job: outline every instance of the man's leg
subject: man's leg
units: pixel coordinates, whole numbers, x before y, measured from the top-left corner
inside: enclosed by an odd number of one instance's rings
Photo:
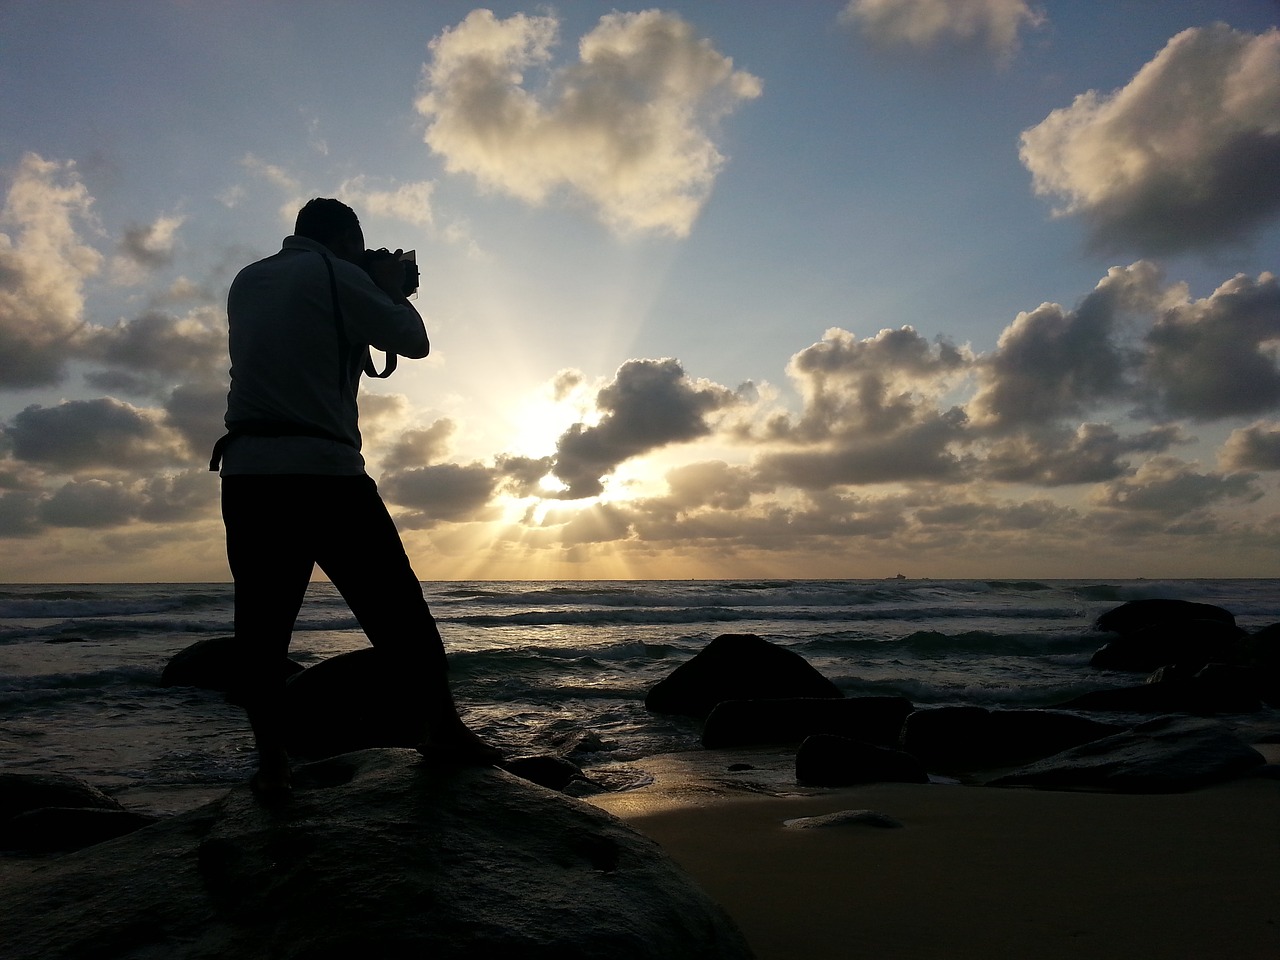
[[[447,665],[442,639],[396,529],[372,478],[342,478],[343,493],[333,501],[342,507],[330,514],[330,526],[319,539],[316,560],[343,596],[374,646],[385,655],[394,676],[402,683],[397,695],[426,699],[424,745],[458,759],[495,763],[501,754],[473,734],[459,717],[447,679]]]
[[[229,564],[235,583],[235,638],[241,669],[239,689],[254,733],[259,757],[259,769],[254,779],[255,786],[268,794],[288,790],[289,771],[284,739],[284,666],[293,627],[312,571],[307,521],[315,518],[305,508],[307,478],[280,476],[233,476],[222,479],[222,504]]]

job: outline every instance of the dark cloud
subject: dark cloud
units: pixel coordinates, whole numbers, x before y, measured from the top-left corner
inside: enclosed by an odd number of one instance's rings
[[[126,227],[119,243],[119,250],[127,260],[145,268],[159,268],[172,262],[176,240],[176,231],[183,221],[182,217],[161,217],[152,223],[145,225],[132,224]]]
[[[1274,346],[1280,338],[1280,285],[1273,274],[1264,273],[1255,281],[1241,274],[1222,285],[1208,298],[1180,305],[1164,312],[1146,335],[1144,370],[1147,386],[1155,395],[1158,407],[1169,414],[1203,420],[1263,413],[1280,407],[1280,371]]]
[[[14,458],[61,471],[72,471],[93,467],[143,470],[185,461],[186,452],[173,433],[159,423],[155,414],[109,398],[86,401],[67,401],[55,407],[28,406],[3,431],[12,444]]]
[[[124,524],[136,518],[141,508],[140,498],[125,485],[97,479],[89,479],[68,482],[40,505],[40,518],[47,525],[58,527],[103,528]]]
[[[1257,422],[1249,426],[1233,431],[1220,453],[1220,463],[1224,469],[1248,471],[1252,470],[1269,471],[1280,470],[1280,422]]]
[[[1021,313],[1000,337],[995,351],[979,361],[979,388],[969,407],[976,425],[993,431],[1045,424],[1086,413],[1104,402],[1128,397],[1132,391],[1129,373],[1136,362],[1133,350],[1124,346],[1120,326],[1129,315],[1154,308],[1161,293],[1161,277],[1156,266],[1141,261],[1127,268],[1114,267],[1073,312],[1049,302],[1028,313]]]
[[[540,482],[551,473],[555,462],[553,457],[532,458],[522,456],[500,455],[495,460],[495,472],[502,478],[501,485],[503,491],[517,498],[524,498],[541,494]]]
[[[426,428],[401,432],[392,447],[384,456],[382,461],[384,469],[392,471],[401,471],[424,466],[440,459],[448,452],[451,438],[456,430],[456,425],[451,419],[441,418]]]
[[[88,336],[83,352],[86,358],[149,377],[208,376],[225,371],[227,364],[225,314],[218,308],[201,307],[182,317],[156,310],[149,311],[131,320],[123,320],[113,327],[95,327]]]
[[[613,381],[597,393],[596,406],[603,415],[597,425],[575,424],[558,440],[554,473],[567,487],[564,497],[574,499],[597,495],[604,489],[600,480],[629,458],[669,445],[710,435],[709,416],[738,402],[731,390],[718,385],[690,380],[677,360],[629,360],[618,371]]]
[[[1100,482],[1115,479],[1129,471],[1130,463],[1125,457],[1139,453],[1159,453],[1186,439],[1178,426],[1166,425],[1129,436],[1122,436],[1108,423],[1083,423],[1074,431],[1052,428],[1004,438],[994,442],[984,454],[982,472],[985,477],[1002,482],[1054,486]]]
[[[167,423],[185,439],[189,452],[201,458],[211,452],[213,444],[226,431],[224,422],[228,387],[225,382],[212,383],[190,383],[179,386],[172,390],[164,406]]]
[[[38,493],[27,491],[13,491],[0,494],[0,537],[27,537],[36,535],[43,529],[40,520],[40,505],[42,498]]]
[[[1273,93],[1280,85],[1280,31],[1272,29],[1260,35],[1247,34],[1220,23],[1179,32],[1124,88],[1105,96],[1090,90],[1022,134],[1021,159],[1033,176],[1036,193],[1058,197],[1065,203],[1058,213],[1081,215],[1092,226],[1095,244],[1107,249],[1134,249],[1146,254],[1166,254],[1244,241],[1280,211],[1280,99]]]
[[[400,522],[409,527],[426,527],[441,521],[463,521],[484,519],[483,510],[493,496],[498,480],[493,469],[478,463],[467,465],[446,463],[394,472],[384,477],[380,484],[381,491],[391,502],[412,509],[413,513],[402,518]]]
[[[1218,501],[1229,500],[1255,501],[1262,496],[1255,483],[1257,475],[1246,473],[1222,474],[1197,472],[1193,466],[1170,456],[1156,456],[1145,462],[1132,476],[1113,481],[1100,487],[1091,498],[1098,506],[1129,511],[1157,514],[1166,517],[1179,517],[1197,512]]]

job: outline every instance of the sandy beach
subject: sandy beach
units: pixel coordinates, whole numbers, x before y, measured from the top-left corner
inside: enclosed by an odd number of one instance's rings
[[[760,960],[823,960],[827,958],[1089,958],[1093,960],[1273,960],[1280,955],[1280,781],[1252,778],[1182,794],[1132,795],[997,788],[950,784],[877,784],[811,795],[763,796],[698,783],[665,760],[652,787],[593,800],[658,842],[735,918]],[[786,828],[785,820],[865,808],[901,821],[900,829],[854,824],[816,829]]]

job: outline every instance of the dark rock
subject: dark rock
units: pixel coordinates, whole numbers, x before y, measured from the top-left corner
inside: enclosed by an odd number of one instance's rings
[[[714,639],[701,651],[651,688],[644,703],[649,711],[705,718],[718,703],[729,700],[755,700],[793,698],[841,698],[841,691],[798,654],[750,634],[725,634]]]
[[[1238,627],[1215,620],[1187,620],[1182,622],[1151,625],[1110,641],[1096,651],[1090,661],[1090,666],[1101,669],[1141,672],[1150,672],[1163,665],[1174,664],[1191,669],[1198,669],[1210,662],[1237,662],[1242,658],[1241,645],[1247,634]]]
[[[24,812],[0,823],[0,849],[29,854],[39,854],[77,850],[124,835],[158,821],[157,817],[125,810],[88,807],[43,807]]]
[[[803,783],[824,786],[844,786],[862,783],[883,782],[928,783],[929,779],[924,767],[916,757],[902,751],[865,743],[838,736],[821,734],[809,737],[802,742],[796,756],[796,779]]]
[[[1053,789],[1092,789],[1136,793],[1159,793],[1185,791],[1246,775],[1266,763],[1262,755],[1238,738],[1227,726],[1211,720],[1161,716],[1121,733],[1064,751],[989,782],[995,786],[1029,786]]]
[[[1256,669],[1260,685],[1260,695],[1271,706],[1280,708],[1280,624],[1273,624],[1254,632],[1240,642],[1244,652],[1246,661]]]
[[[941,707],[914,711],[904,721],[900,746],[934,770],[971,770],[1022,763],[1052,755],[1068,748],[1119,732],[1122,727],[1052,710],[989,710],[979,707]]]
[[[580,767],[566,759],[550,755],[535,755],[506,759],[501,765],[504,770],[520,778],[552,790],[563,791],[573,781],[587,779]]]
[[[830,734],[885,746],[896,746],[903,721],[913,708],[910,701],[902,697],[858,697],[854,698],[798,698],[771,700],[731,700],[718,703],[707,718],[702,735],[703,746],[712,749],[757,745],[799,743],[809,735]]]
[[[234,656],[234,637],[218,637],[197,641],[172,656],[163,669],[160,683],[164,686],[189,686],[226,692],[234,690],[240,679],[240,668]],[[286,658],[281,667],[286,677],[303,670],[301,665]]]
[[[64,808],[90,808],[113,811],[124,811],[122,805],[104,792],[84,781],[71,776],[53,773],[0,772],[0,823],[30,810],[49,807]]]
[[[441,769],[423,764],[412,750],[370,750],[297,768],[294,799],[269,809],[257,804],[247,788],[236,788],[219,801],[112,841],[49,862],[33,873],[0,878],[6,960],[111,960],[115,958],[327,960],[354,957],[472,960],[480,956],[575,960],[690,957],[745,958],[751,953],[733,923],[654,843],[602,811],[489,768]]]
[[[1145,684],[1090,692],[1057,705],[1059,709],[1072,710],[1141,713],[1183,713],[1204,716],[1227,713],[1247,713],[1260,711],[1263,707],[1260,682],[1252,669],[1211,662],[1193,673],[1187,667],[1175,666],[1160,667]]]
[[[403,681],[393,675],[383,655],[372,646],[333,656],[302,671],[288,681],[285,694],[286,746],[292,756],[317,759],[373,747],[412,747],[421,742],[425,726],[425,699],[396,693],[404,690]]]
[[[1098,630],[1129,635],[1151,626],[1182,623],[1193,620],[1214,621],[1230,626],[1235,626],[1235,616],[1223,608],[1214,605],[1182,600],[1154,598],[1127,602],[1100,615],[1094,623]]]

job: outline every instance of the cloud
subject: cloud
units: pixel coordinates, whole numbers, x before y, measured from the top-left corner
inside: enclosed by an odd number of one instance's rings
[[[671,444],[693,440],[711,434],[708,417],[737,403],[735,395],[727,388],[705,381],[695,381],[687,377],[679,362],[673,359],[628,361],[617,372],[613,381],[598,392],[595,405],[603,415],[595,426],[576,423],[558,439],[554,473],[568,488],[562,496],[572,499],[598,495],[604,489],[600,480],[628,459]]]
[[[1142,464],[1131,478],[1123,478],[1101,486],[1090,497],[1096,505],[1123,510],[1157,514],[1167,518],[1175,518],[1202,511],[1212,503],[1223,500],[1255,501],[1263,495],[1255,486],[1256,475],[1248,473],[1219,474],[1197,472],[1194,465],[1169,456],[1156,456]]]
[[[380,484],[385,496],[394,503],[410,508],[415,512],[399,517],[397,522],[409,529],[431,526],[441,521],[463,521],[484,519],[486,506],[493,495],[498,478],[493,469],[478,463],[467,464],[445,463],[399,471],[384,477]]]
[[[178,231],[186,219],[182,215],[160,216],[150,224],[127,226],[118,244],[119,255],[113,260],[113,273],[118,281],[124,283],[138,283],[143,281],[151,270],[169,265],[173,260],[176,248]]]
[[[225,431],[224,415],[226,407],[227,385],[224,381],[181,384],[172,390],[164,405],[164,409],[167,425],[176,431],[185,439],[188,449],[201,458],[211,452],[213,444]]]
[[[1262,413],[1280,407],[1280,284],[1274,274],[1262,273],[1256,281],[1240,274],[1223,284],[1208,298],[1184,302],[1165,310],[1145,336],[1144,372],[1148,388],[1155,395],[1158,406],[1169,414],[1203,420]]]
[[[1273,29],[1256,36],[1220,24],[1181,31],[1123,88],[1105,96],[1093,90],[1077,96],[1070,107],[1059,109],[1022,134],[1020,156],[1032,176],[1035,193],[1059,199],[1057,215],[1080,215],[1091,227],[1095,242],[1106,249],[1136,248],[1145,254],[1166,254],[1243,241],[1280,211],[1280,73],[1280,30]]]
[[[103,528],[124,524],[136,518],[139,507],[138,498],[123,484],[92,478],[67,483],[40,505],[40,519],[47,525],[60,527]]]
[[[362,216],[369,215],[399,220],[416,226],[429,227],[433,221],[432,199],[435,185],[430,180],[403,184],[390,190],[375,189],[368,186],[368,177],[360,176],[346,181],[339,187],[337,193]]]
[[[472,174],[481,185],[538,205],[561,189],[590,203],[602,221],[618,232],[652,232],[687,236],[725,160],[713,141],[716,122],[742,102],[761,95],[761,82],[718,51],[678,16],[657,11],[606,14],[578,44],[579,61],[556,70],[550,66],[560,24],[554,17],[518,15],[499,20],[489,10],[475,10],[456,26],[432,40],[418,110],[429,122],[424,141],[444,159],[449,172]],[[527,69],[545,74],[545,84],[535,93],[525,87]]]
[[[979,389],[967,408],[977,426],[998,430],[1041,424],[1086,412],[1101,403],[1130,395],[1129,373],[1135,361],[1121,342],[1120,325],[1126,316],[1152,311],[1164,302],[1167,295],[1157,267],[1141,261],[1127,268],[1114,267],[1073,312],[1051,302],[1019,315],[1001,334],[995,351],[979,363]]]
[[[1271,471],[1280,470],[1280,422],[1259,421],[1247,427],[1234,430],[1224,445],[1219,457],[1220,465],[1227,470],[1249,470]]]
[[[15,459],[41,465],[59,472],[71,472],[87,468],[106,468],[126,470],[148,470],[163,465],[184,462],[187,458],[184,446],[156,414],[110,398],[86,401],[66,401],[54,407],[29,406],[15,416],[12,423],[3,428]]]
[[[440,459],[448,452],[450,439],[456,431],[456,424],[450,419],[440,418],[427,428],[403,431],[383,458],[383,468],[389,470],[405,470],[423,466]]]
[[[1162,452],[1174,444],[1186,441],[1177,425],[1164,425],[1131,436],[1123,436],[1109,423],[1082,423],[1074,430],[1052,428],[1001,439],[983,453],[983,476],[1000,482],[1055,486],[1101,482],[1118,478],[1129,472],[1131,462],[1124,458],[1132,454]]]
[[[924,49],[934,49],[945,46],[979,45],[1001,56],[1009,56],[1019,47],[1019,32],[1025,27],[1036,27],[1044,21],[1043,15],[1024,0],[851,0],[840,13],[841,22],[857,25],[872,42],[888,46],[909,46]]]
[[[12,180],[0,216],[0,250],[0,388],[27,388],[56,384],[62,377],[65,364],[81,337],[84,318],[83,282],[101,268],[102,255],[79,239],[77,226],[96,226],[92,213],[92,201],[72,162],[58,163],[25,153]]]
[[[93,327],[86,332],[80,353],[84,358],[97,360],[109,366],[156,378],[223,376],[227,363],[225,312],[221,307],[202,306],[181,317],[159,310],[150,310],[131,320],[122,320],[112,327]]]

